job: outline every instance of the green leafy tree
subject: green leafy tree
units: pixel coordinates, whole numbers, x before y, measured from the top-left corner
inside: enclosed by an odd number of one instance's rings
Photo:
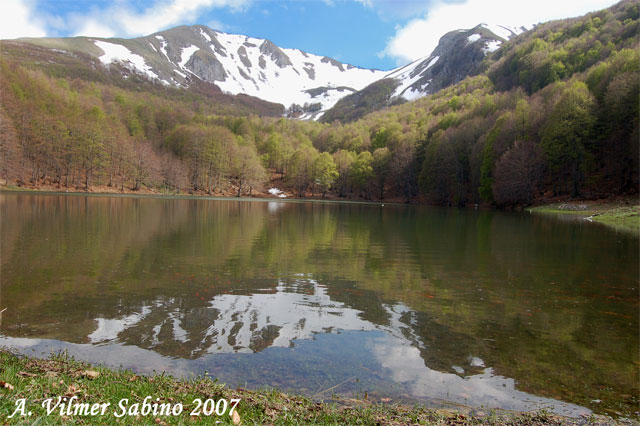
[[[349,170],[349,173],[355,188],[363,193],[366,199],[370,199],[370,182],[373,176],[373,169],[372,165],[373,161],[373,157],[371,153],[367,151],[363,151],[356,157]]]
[[[456,163],[454,150],[450,143],[447,143],[444,132],[440,131],[433,136],[426,149],[424,160],[420,174],[420,185],[424,193],[434,201],[446,205],[451,205],[454,200],[455,189],[453,186],[456,181]]]
[[[232,169],[231,171],[236,180],[237,186],[237,196],[240,197],[245,190],[249,196],[252,194],[253,189],[260,187],[264,182],[266,175],[265,171],[254,148],[248,145],[243,145],[238,147],[233,158]]]
[[[372,163],[373,173],[375,177],[375,181],[379,198],[384,200],[384,191],[390,172],[392,155],[388,147],[379,148],[374,151]]]
[[[315,169],[315,183],[320,187],[323,197],[325,197],[328,190],[332,187],[338,176],[337,168],[332,156],[329,153],[325,152],[318,155],[315,160],[314,171]]]
[[[545,127],[542,131],[541,146],[544,152],[547,164],[552,171],[554,189],[558,192],[564,190],[558,186],[565,181],[573,196],[579,195],[581,185],[583,181],[583,169],[587,153],[585,146],[590,137],[595,120],[593,112],[594,100],[585,83],[578,81],[573,81],[565,86],[559,100],[553,108]]]
[[[76,141],[79,153],[79,158],[85,177],[85,189],[89,189],[92,178],[97,170],[101,167],[104,154],[104,140],[105,136],[103,132],[105,119],[105,115],[101,108],[94,106],[87,113],[85,117],[85,121],[79,134],[76,134]]]
[[[480,186],[478,190],[479,194],[485,201],[492,202],[493,200],[493,173],[495,162],[494,144],[507,119],[507,115],[501,115],[488,133],[485,139],[484,146],[482,152],[482,160],[480,172]]]
[[[319,154],[316,149],[310,146],[303,146],[295,151],[291,159],[290,171],[288,174],[288,179],[296,188],[300,197],[303,197],[308,188],[310,187],[313,195],[313,186],[316,173],[315,169],[316,159]]]
[[[339,150],[332,155],[339,175],[336,182],[340,197],[344,197],[349,192],[350,184],[351,186],[350,171],[351,167],[355,160],[356,156],[353,152],[345,150]]]

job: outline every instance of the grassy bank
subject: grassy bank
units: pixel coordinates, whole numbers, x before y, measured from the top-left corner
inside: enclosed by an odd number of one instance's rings
[[[625,199],[614,201],[580,201],[564,203],[558,203],[539,206],[528,209],[532,212],[543,214],[557,214],[574,217],[581,220],[586,220],[601,223],[620,230],[635,232],[640,232],[640,202],[636,199]]]
[[[208,378],[196,378],[188,380],[178,380],[166,375],[140,376],[128,371],[115,371],[82,363],[64,356],[53,356],[48,359],[20,357],[0,349],[0,423],[9,424],[212,424],[308,424],[331,425],[355,424],[368,425],[400,425],[413,424],[436,425],[581,425],[588,424],[611,425],[625,425],[634,423],[595,416],[589,419],[569,419],[545,413],[516,413],[498,410],[479,411],[462,408],[456,412],[398,405],[389,400],[375,401],[337,398],[329,402],[317,402],[301,396],[285,394],[275,390],[260,390],[230,389]],[[198,399],[214,401],[240,399],[231,416],[228,409],[221,415],[204,415],[202,406],[198,409]],[[59,407],[48,414],[46,408],[48,399],[53,407],[59,398],[72,399],[69,412]],[[80,411],[107,402],[103,415],[99,405],[94,415],[73,414],[77,406]],[[180,402],[184,411],[178,415],[165,415],[159,411],[164,407],[177,407]],[[148,408],[151,412],[143,415],[143,403],[146,396],[150,397]],[[139,408],[137,414],[134,406],[137,402]],[[24,398],[24,407],[19,405]]]

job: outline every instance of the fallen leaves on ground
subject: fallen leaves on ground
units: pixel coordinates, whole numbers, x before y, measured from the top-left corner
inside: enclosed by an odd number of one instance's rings
[[[0,388],[11,390],[15,389],[14,388],[14,386],[4,381],[0,381]]]
[[[87,378],[92,379],[96,379],[100,374],[99,372],[92,370],[85,370],[81,372],[80,371],[80,375]]]
[[[70,384],[67,389],[67,393],[64,396],[69,398],[80,392],[80,389],[74,384]]]

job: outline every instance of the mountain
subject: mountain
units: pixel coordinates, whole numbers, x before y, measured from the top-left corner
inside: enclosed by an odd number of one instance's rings
[[[524,29],[512,29],[502,26],[490,26],[486,24],[482,24],[470,30],[457,30],[448,33],[441,38],[437,47],[429,57],[419,59],[408,65],[395,70],[384,77],[400,82],[392,95],[402,97],[407,100],[412,100],[437,91],[443,88],[456,83],[468,76],[477,73],[486,55],[498,49],[503,42],[520,33]]]
[[[202,25],[176,27],[147,36],[133,39],[84,37],[23,39],[21,41],[59,51],[81,53],[97,59],[107,68],[122,67],[125,71],[166,86],[192,88],[203,82],[213,84],[224,93],[234,95],[243,94],[285,106],[287,117],[303,119],[323,119],[326,123],[335,120],[348,121],[356,119],[371,111],[433,93],[478,72],[486,55],[494,51],[505,41],[523,30],[482,24],[472,29],[453,31],[443,36],[433,53],[412,63],[390,71],[364,69],[296,49],[281,48],[268,40],[217,31]]]
[[[22,39],[28,42],[51,48],[68,51],[79,51],[98,58],[107,67],[117,63],[140,75],[168,86],[189,87],[199,80],[212,83],[228,94],[245,94],[283,105],[289,109],[289,113],[299,118],[314,118],[335,104],[340,98],[361,89],[384,76],[384,71],[365,69],[342,63],[330,58],[307,53],[297,49],[280,48],[268,40],[216,31],[202,25],[178,27],[143,37],[131,39],[110,39],[87,37],[36,39]]]
[[[440,39],[437,47],[429,56],[421,58],[409,64],[390,71],[384,78],[373,83],[360,91],[344,97],[322,116],[322,121],[329,122],[336,120],[344,122],[352,121],[362,117],[368,113],[389,106],[416,99],[443,89],[481,71],[485,57],[499,48],[502,43],[523,32],[526,28],[513,28],[496,25],[481,24],[469,30],[458,30],[447,33]]]

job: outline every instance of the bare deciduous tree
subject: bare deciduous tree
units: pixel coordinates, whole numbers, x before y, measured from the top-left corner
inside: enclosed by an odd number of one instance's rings
[[[542,162],[540,152],[538,148],[533,142],[517,141],[512,148],[503,154],[496,164],[494,177],[493,192],[494,199],[498,205],[513,205],[522,204],[527,205],[531,203],[535,194],[542,172]]]

